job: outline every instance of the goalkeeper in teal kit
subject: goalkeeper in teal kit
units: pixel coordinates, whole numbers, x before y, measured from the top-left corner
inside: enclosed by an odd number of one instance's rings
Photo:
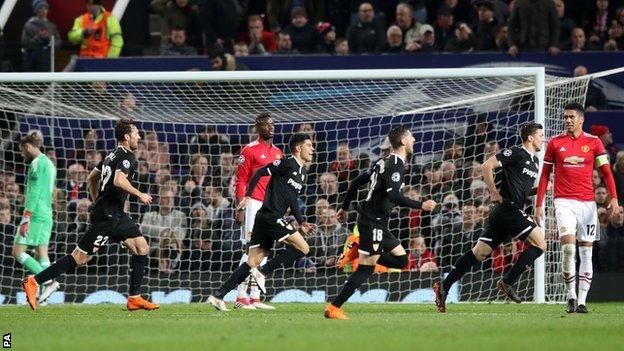
[[[26,162],[30,162],[25,183],[25,204],[22,219],[16,231],[13,247],[13,257],[27,270],[35,275],[51,265],[48,254],[48,247],[53,224],[53,214],[52,205],[53,193],[56,186],[56,168],[52,162],[39,148],[42,143],[41,137],[34,131],[21,139],[19,144],[20,150]],[[55,291],[59,288],[59,283],[54,280],[43,285],[43,289],[39,297],[39,301],[43,302]],[[37,255],[38,261],[27,252],[28,247],[33,247]]]

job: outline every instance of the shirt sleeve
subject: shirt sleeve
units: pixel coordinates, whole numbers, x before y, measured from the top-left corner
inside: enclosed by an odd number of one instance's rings
[[[509,148],[503,150],[496,155],[497,159],[501,164],[502,165],[506,165],[516,163],[519,155],[518,149],[516,148]]]
[[[411,199],[405,196],[402,192],[404,185],[403,180],[405,171],[402,165],[398,165],[396,166],[387,168],[384,173],[383,178],[389,200],[400,206],[401,206],[419,209],[422,207],[422,203]]]
[[[596,140],[595,151],[595,156],[597,157],[599,156],[607,153],[603,143],[602,143],[601,139],[597,138]]]
[[[132,155],[133,154],[127,153],[118,159],[116,166],[115,172],[118,170],[122,171],[124,174],[128,175],[130,171],[133,166],[134,160],[134,159]]]
[[[239,158],[239,163],[236,174],[235,190],[235,194],[236,198],[240,201],[244,197],[251,177],[252,165],[253,154],[250,152],[250,148],[246,147],[242,149],[241,154]]]
[[[277,160],[257,170],[252,177],[246,192],[245,196],[250,197],[254,190],[261,177],[269,175],[271,176],[278,175],[280,176],[286,174],[290,168],[287,161]]]
[[[546,150],[544,157],[544,161],[545,163],[554,164],[555,160],[554,142],[552,140],[548,142]]]

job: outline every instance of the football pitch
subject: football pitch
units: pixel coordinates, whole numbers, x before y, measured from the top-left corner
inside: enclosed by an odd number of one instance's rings
[[[165,305],[153,312],[128,312],[122,305],[70,305],[41,307],[34,313],[25,306],[0,306],[0,334],[11,333],[12,350],[168,350],[289,350],[373,350],[377,351],[422,350],[520,350],[524,351],[547,350],[624,350],[624,303],[589,303],[590,315],[566,314],[563,305],[505,304],[450,304],[446,314],[436,313],[434,304],[348,304],[344,307],[351,319],[346,321],[326,320],[322,314],[324,304],[277,304],[277,311],[242,311],[218,312],[207,304]]]

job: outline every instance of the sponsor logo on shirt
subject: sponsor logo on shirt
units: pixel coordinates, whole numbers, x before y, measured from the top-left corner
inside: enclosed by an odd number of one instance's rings
[[[529,175],[532,178],[537,178],[537,172],[535,172],[524,167],[522,173],[525,174]]]
[[[563,166],[566,167],[581,167],[579,168],[585,167],[584,161],[585,159],[584,157],[572,156],[568,156],[570,157],[566,157],[563,161],[564,162]]]
[[[302,184],[299,183],[295,181],[291,178],[289,178],[287,184],[291,185],[294,188],[298,191],[300,191],[302,188]]]

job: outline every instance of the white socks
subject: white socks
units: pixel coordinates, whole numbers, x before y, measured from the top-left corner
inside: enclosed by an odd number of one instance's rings
[[[579,274],[579,281],[578,304],[581,305],[586,305],[586,299],[591,283],[593,275],[592,253],[593,247],[587,247],[579,246],[579,255],[580,259]]]
[[[248,287],[250,290],[250,298],[259,300],[261,294],[260,290],[257,286],[252,280],[250,285],[250,279],[247,279],[237,287],[237,298],[246,299],[247,297],[247,293]],[[244,254],[239,265],[248,261],[248,255]],[[260,267],[266,264],[267,260],[266,256],[261,262]]]
[[[260,294],[261,294],[260,290],[257,285],[258,284],[252,283],[250,286],[250,298],[255,300],[259,300],[260,298]],[[265,257],[261,262],[260,267],[261,267],[266,264],[267,260],[267,257]]]
[[[576,266],[575,262],[576,246],[575,244],[561,244],[562,254],[562,265],[563,275],[564,281],[568,295],[567,299],[577,299],[576,290]]]

